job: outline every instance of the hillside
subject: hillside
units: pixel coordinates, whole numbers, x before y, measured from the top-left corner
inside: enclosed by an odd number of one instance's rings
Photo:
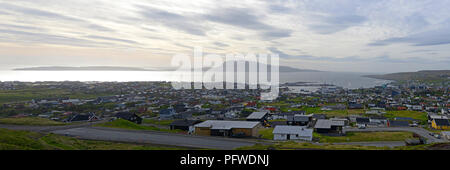
[[[367,75],[364,77],[368,77],[372,78],[389,80],[400,81],[414,80],[421,81],[449,81],[450,74],[450,70],[422,70],[424,71],[412,72],[408,72],[394,73],[382,75]]]

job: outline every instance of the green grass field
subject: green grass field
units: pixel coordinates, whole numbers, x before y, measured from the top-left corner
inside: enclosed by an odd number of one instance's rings
[[[152,126],[145,126],[137,124],[134,123],[126,120],[120,119],[119,119],[112,121],[94,125],[95,126],[101,127],[116,128],[126,129],[133,130],[142,130],[161,131],[175,133],[179,133],[184,131],[180,130],[174,130],[162,129]]]
[[[5,129],[0,129],[0,150],[175,150],[186,149],[184,148],[171,147],[159,146],[141,145],[122,143],[106,142],[102,141],[80,140],[75,138],[62,136],[53,134],[48,134],[46,135],[34,132],[22,131],[9,130]]]
[[[344,136],[340,136],[336,137],[321,135],[317,133],[313,133],[314,137],[319,138],[321,143],[333,143],[352,142],[363,142],[384,141],[403,141],[406,139],[411,138],[413,137],[413,133],[409,132],[349,132]]]
[[[273,132],[274,128],[262,128],[258,130],[259,135],[261,135],[261,138],[266,139],[273,140],[274,134],[273,136]]]
[[[151,124],[160,125],[168,126],[174,121],[176,120],[163,120],[147,119],[143,119],[143,123]]]
[[[25,88],[27,89],[13,90],[0,90],[0,104],[19,102],[25,101],[29,101],[33,99],[51,98],[58,97],[65,97],[83,99],[87,99],[96,98],[99,96],[103,96],[112,95],[108,93],[102,93],[90,94],[79,92],[73,92],[69,90],[63,89],[58,89],[36,88]]]
[[[274,150],[272,149],[279,150],[312,150],[310,149],[317,150],[426,150],[433,147],[435,145],[427,145],[405,146],[401,146],[392,148],[388,147],[363,146],[351,145],[338,145],[328,144],[318,145],[310,143],[301,143],[293,141],[290,141],[286,142],[280,142],[275,144],[269,145],[258,144],[251,146],[237,148],[237,150],[270,150],[268,149]]]
[[[26,117],[22,118],[0,118],[0,124],[4,124],[21,125],[40,126],[55,126],[68,125],[68,123],[59,122],[43,118],[35,117]]]
[[[421,122],[426,121],[427,121],[427,114],[425,112],[411,111],[386,111],[385,117],[389,118],[400,117],[407,117],[415,119],[421,121]]]
[[[300,110],[302,110],[306,112],[306,114],[324,114],[330,117],[347,117],[345,116],[360,114],[365,112],[364,109],[355,109],[337,110],[333,110],[329,111],[325,110],[321,110],[321,107],[305,107]]]

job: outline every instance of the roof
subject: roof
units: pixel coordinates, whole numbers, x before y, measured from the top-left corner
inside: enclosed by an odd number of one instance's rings
[[[177,120],[173,121],[170,125],[171,126],[191,126],[196,124],[202,121],[194,120]]]
[[[128,112],[120,112],[116,114],[115,117],[129,120],[130,119],[133,117],[140,117],[136,115],[136,114]]]
[[[447,119],[434,119],[434,123],[435,122],[437,126],[450,126],[450,121]]]
[[[272,125],[270,126],[275,127],[281,125],[287,125],[287,122],[285,121],[274,121],[269,123]]]
[[[175,113],[175,110],[173,109],[161,109],[159,113],[161,115],[170,115]]]
[[[265,117],[263,116],[265,116],[269,113],[267,112],[254,112],[248,116],[247,119],[261,119]]]
[[[393,120],[389,121],[389,126],[394,126],[405,127],[409,127],[409,122],[407,121],[400,121],[396,120]]]
[[[331,120],[332,122],[331,126],[344,126],[345,125],[345,121],[341,120]]]
[[[259,124],[260,124],[259,122],[245,121],[232,121],[214,120],[207,120],[207,121],[197,124],[193,127],[208,127],[212,129],[224,129],[241,128],[253,128]]]
[[[326,119],[326,115],[324,114],[313,114],[312,117],[318,119]]]
[[[331,120],[322,119],[318,119],[314,127],[315,128],[323,129],[327,129],[331,128],[332,122]]]
[[[278,125],[280,126],[276,126],[273,131],[274,134],[298,134],[300,136],[312,136],[313,130],[314,129],[307,129],[306,127],[302,126],[294,126]]]
[[[356,122],[359,123],[370,123],[370,118],[366,118],[364,117],[362,118],[356,118]]]
[[[414,121],[415,119],[408,117],[395,117],[395,120],[403,120]]]
[[[310,117],[312,116],[301,115],[297,114],[293,116],[288,116],[287,119],[288,121],[303,122],[308,122]]]

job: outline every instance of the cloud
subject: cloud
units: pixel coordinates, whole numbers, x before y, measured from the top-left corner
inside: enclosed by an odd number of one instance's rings
[[[427,31],[410,35],[402,37],[398,37],[390,38],[383,40],[373,42],[368,45],[372,46],[384,46],[393,44],[404,43],[409,44],[415,46],[428,46],[441,45],[450,44],[450,27],[445,27],[447,28],[442,28],[430,31]]]
[[[340,16],[334,16],[318,17],[318,18],[321,22],[322,23],[309,25],[309,28],[316,32],[320,34],[330,34],[338,32],[346,29],[350,27],[356,26],[361,24],[367,20],[367,18],[362,16],[356,15],[344,15]]]
[[[228,47],[229,45],[224,43],[218,42],[214,42],[213,44],[220,47]]]
[[[116,31],[110,28],[95,24],[88,24],[86,27],[90,29],[95,30],[102,32],[114,32]]]
[[[91,35],[89,36],[85,36],[88,38],[93,39],[104,40],[111,41],[120,42],[132,44],[139,44],[138,42],[131,40],[122,39],[116,38],[107,37],[101,36]]]
[[[255,15],[253,10],[249,9],[241,8],[220,8],[222,9],[213,10],[213,12],[204,15],[203,18],[209,21],[223,24],[230,25],[235,27],[242,28],[250,30],[259,31],[262,38],[265,39],[274,39],[288,37],[291,35],[292,30],[282,29],[278,28],[267,24],[261,21],[265,17],[260,15]]]
[[[83,22],[83,20],[76,18],[63,15],[52,12],[42,10],[31,8],[13,5],[4,3],[0,3],[0,8],[2,8],[6,10],[12,11],[24,14],[33,16],[34,17],[38,17],[54,19],[60,20],[71,21]]]
[[[31,26],[18,25],[14,24],[0,24],[0,27],[2,27],[10,29],[14,29],[29,30],[41,30],[43,29]]]
[[[149,21],[153,24],[158,23],[170,28],[182,31],[189,34],[194,35],[201,36],[205,36],[208,29],[202,26],[200,21],[194,16],[182,15],[151,7],[147,6],[138,5],[137,7],[141,10],[139,12],[144,18],[144,20]]]
[[[92,41],[84,39],[69,37],[58,35],[54,35],[41,33],[37,33],[22,31],[12,30],[8,30],[0,29],[0,33],[3,34],[11,35],[15,38],[13,39],[7,38],[0,41],[8,42],[35,43],[45,44],[66,45],[84,47],[93,47],[110,46],[114,44],[109,43],[105,43]]]

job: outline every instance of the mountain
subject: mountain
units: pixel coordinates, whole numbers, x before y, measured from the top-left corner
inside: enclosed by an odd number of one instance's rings
[[[400,81],[414,80],[423,81],[450,81],[449,76],[450,78],[450,70],[422,70],[424,71],[412,72],[407,72],[395,73],[380,75],[367,75],[364,77],[368,77],[372,78],[389,80]]]
[[[280,64],[279,68],[279,72],[320,72],[322,71],[307,69],[303,69],[295,68],[287,66],[281,66]],[[246,72],[249,72],[249,63],[247,60],[245,67],[246,65]],[[268,67],[268,71],[272,66],[267,64],[262,64],[263,67]],[[222,67],[222,68],[226,66],[224,65],[232,64],[231,62],[225,62]],[[210,69],[212,67],[204,67],[203,70],[205,71]],[[259,69],[259,65],[261,64],[257,64],[258,66],[258,71]],[[236,71],[237,71],[236,67],[235,70]]]
[[[38,67],[20,68],[12,69],[15,71],[173,71],[177,70],[177,67],[161,67],[149,69],[144,68],[132,67],[109,66],[93,66],[77,67],[55,66],[50,66],[46,67]],[[286,66],[280,66],[279,68],[279,72],[318,72],[317,70],[301,69],[294,68]],[[205,71],[210,69],[210,67],[204,67],[203,70]],[[269,67],[271,66],[269,65],[265,65]],[[248,62],[246,66],[248,67]]]

